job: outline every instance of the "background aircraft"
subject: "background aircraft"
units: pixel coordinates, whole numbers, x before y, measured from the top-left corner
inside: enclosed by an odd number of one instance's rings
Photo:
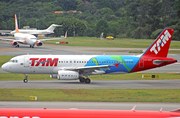
[[[38,35],[42,35],[54,33],[54,29],[57,27],[62,27],[62,25],[60,25],[52,24],[52,25],[47,28],[48,29],[42,30],[36,30],[24,29],[20,29],[18,30],[22,33],[31,34],[37,36]],[[16,32],[16,30],[12,31],[10,33],[14,35]]]
[[[14,34],[14,39],[10,38],[12,39],[5,38],[1,38],[1,40],[12,41],[11,44],[12,46],[19,47],[19,43],[20,44],[30,45],[30,48],[34,48],[35,45],[40,46],[41,46],[44,44],[40,41],[54,40],[58,40],[63,38],[45,39],[39,39],[38,41],[37,37],[31,34],[21,33],[18,28],[18,26],[17,17],[15,13],[15,30],[16,32]],[[49,29],[53,29],[52,27]],[[63,37],[66,38],[66,37],[67,36]],[[66,33],[65,35],[67,35]]]
[[[75,80],[79,78],[80,82],[90,83],[90,79],[88,77],[89,75],[102,74],[115,74],[130,73],[150,69],[167,65],[173,63],[177,62],[177,60],[173,58],[168,58],[167,56],[172,37],[174,29],[169,28],[165,28],[162,32],[158,37],[143,54],[135,56],[117,55],[25,55],[17,56],[13,58],[8,62],[2,65],[3,70],[8,72],[26,74],[24,81],[25,83],[28,81],[27,78],[28,74],[50,74],[51,79],[52,78],[56,78],[60,80]]]
[[[44,108],[46,109],[0,109],[0,118],[179,118],[180,116],[180,110],[172,111],[136,111],[132,109],[133,110],[89,110],[71,109],[48,109]]]

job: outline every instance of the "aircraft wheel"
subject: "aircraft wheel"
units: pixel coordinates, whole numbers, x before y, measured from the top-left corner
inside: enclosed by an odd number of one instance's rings
[[[29,81],[26,79],[24,79],[23,82],[26,83]]]
[[[18,45],[15,46],[16,48],[20,46]]]
[[[86,82],[85,81],[85,78],[84,77],[80,77],[79,81],[82,83]]]
[[[89,84],[91,81],[89,78],[86,78],[85,81],[85,83]]]

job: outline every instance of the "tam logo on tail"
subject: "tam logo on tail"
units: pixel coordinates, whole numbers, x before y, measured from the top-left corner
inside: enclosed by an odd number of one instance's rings
[[[158,54],[158,53],[161,49],[161,47],[165,47],[164,46],[167,42],[167,40],[168,42],[170,37],[171,39],[171,34],[167,31],[169,30],[165,30],[164,34],[161,35],[161,38],[160,36],[158,40],[157,38],[157,42],[151,47],[150,51],[156,53],[154,54]]]
[[[151,45],[145,52],[143,55],[145,56],[149,56],[162,57],[167,57],[168,52],[170,45],[174,29],[170,28],[165,28],[167,29],[164,29],[161,33]]]

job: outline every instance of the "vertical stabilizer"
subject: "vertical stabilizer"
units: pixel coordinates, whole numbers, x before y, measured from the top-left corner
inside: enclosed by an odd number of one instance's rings
[[[62,25],[59,25],[53,24],[46,29],[47,30],[53,32],[56,27],[62,27]]]
[[[15,13],[15,27],[16,33],[20,33],[18,29],[18,26],[17,17]]]
[[[156,39],[144,53],[143,56],[147,56],[158,57],[167,57],[167,56],[169,49],[173,33],[174,29],[170,28],[165,28],[161,33]]]

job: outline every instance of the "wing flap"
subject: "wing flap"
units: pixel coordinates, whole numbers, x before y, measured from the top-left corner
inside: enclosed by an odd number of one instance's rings
[[[102,65],[100,66],[91,66],[81,67],[77,67],[73,68],[73,67],[68,68],[64,68],[64,70],[68,70],[77,71],[92,72],[96,72],[98,70],[105,69],[109,70],[109,66],[110,67],[115,65]]]

